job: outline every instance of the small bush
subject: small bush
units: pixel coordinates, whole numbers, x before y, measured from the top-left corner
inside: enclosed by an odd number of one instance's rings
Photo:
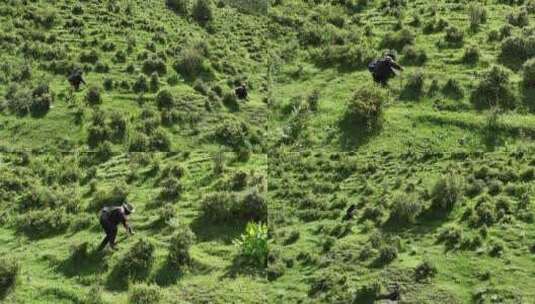
[[[153,150],[164,152],[162,151],[170,151],[171,147],[171,140],[169,134],[166,130],[161,127],[157,127],[152,133],[149,137],[149,138],[150,145]]]
[[[427,280],[435,276],[437,272],[437,269],[434,264],[433,264],[429,261],[424,261],[418,265],[415,269],[414,272],[414,276],[417,281],[422,281]]]
[[[189,12],[189,0],[166,0],[166,5],[172,10],[176,13],[180,15],[187,16]]]
[[[201,210],[203,218],[211,222],[216,222],[222,223],[235,221],[236,217],[233,212],[237,203],[237,197],[231,193],[225,192],[215,192],[207,195],[202,199],[201,204]]]
[[[65,213],[64,209],[57,208],[55,209],[32,210],[19,217],[16,224],[18,231],[22,232],[31,237],[43,237],[59,233],[65,232],[69,226],[70,222],[69,216]]]
[[[249,139],[250,134],[249,126],[244,122],[234,117],[229,117],[217,125],[215,130],[214,135],[218,141],[222,144],[226,145],[235,149],[246,147],[250,144]]]
[[[160,192],[160,198],[167,200],[175,200],[179,198],[183,190],[183,187],[179,180],[173,177],[170,177],[166,179],[161,183],[162,188]]]
[[[518,12],[511,13],[507,15],[507,19],[508,23],[514,26],[520,27],[524,27],[528,25],[529,25],[529,16],[526,10],[522,10]]]
[[[408,29],[403,29],[398,32],[393,33],[388,32],[384,37],[381,43],[381,48],[401,50],[407,45],[411,45],[414,43],[415,37],[412,31]]]
[[[523,75],[523,86],[526,88],[535,88],[535,58],[534,58],[525,62],[522,67]]]
[[[165,89],[161,89],[158,93],[156,97],[156,104],[160,109],[164,108],[168,109],[172,108],[175,104],[175,100],[174,97],[169,90]]]
[[[135,284],[132,288],[129,293],[128,302],[130,304],[147,304],[160,303],[162,297],[160,289],[157,285]]]
[[[243,233],[239,239],[234,240],[235,246],[239,248],[241,256],[246,259],[250,263],[262,267],[267,267],[268,245],[268,230],[267,225],[261,223],[257,224],[253,222],[249,222],[246,227],[245,233]]]
[[[480,82],[472,93],[470,99],[475,108],[479,110],[491,108],[497,106],[503,109],[513,109],[516,105],[516,97],[510,87],[510,73],[505,68],[498,66],[493,66],[492,68],[484,73]]]
[[[189,251],[191,246],[195,243],[196,238],[194,234],[188,226],[184,226],[179,228],[179,229],[170,241],[168,260],[171,265],[178,268],[189,265],[191,263],[191,259]]]
[[[515,36],[510,36],[505,39],[501,44],[500,49],[500,60],[507,62],[515,63],[520,62],[524,62],[528,56],[526,46],[526,41],[522,38]]]
[[[414,195],[407,194],[403,192],[399,192],[394,195],[392,203],[392,207],[390,214],[389,221],[396,224],[403,225],[411,224],[415,223],[416,218],[420,213],[422,209],[421,205],[418,201],[416,196]]]
[[[379,255],[376,262],[382,265],[388,264],[398,257],[398,252],[397,248],[391,245],[385,245],[379,249]]]
[[[267,203],[266,199],[256,190],[252,190],[245,195],[242,200],[238,210],[237,210],[236,215],[238,215],[244,220],[262,221],[266,221],[268,212]]]
[[[133,152],[146,152],[150,150],[150,144],[149,137],[143,133],[136,132],[130,136],[128,144],[128,151]]]
[[[484,6],[479,5],[475,4],[471,4],[469,8],[470,27],[474,30],[477,29],[480,25],[486,23],[487,19],[487,12]]]
[[[97,87],[93,86],[88,89],[88,90],[85,97],[86,102],[91,106],[94,106],[102,104],[102,99],[100,91],[101,90]]]
[[[125,255],[119,263],[118,267],[120,268],[122,274],[127,275],[131,279],[136,280],[140,280],[146,277],[150,271],[152,267],[154,260],[154,255],[153,255],[155,248],[153,244],[145,240],[141,239],[132,246],[132,247]]]
[[[386,101],[387,98],[383,91],[371,85],[370,87],[360,88],[353,96],[347,105],[346,110],[343,117],[343,121],[361,130],[365,133],[372,133],[373,131],[381,129],[383,120],[382,103]]]
[[[466,48],[463,56],[462,61],[467,64],[473,64],[477,63],[480,57],[480,55],[479,48],[475,46],[471,46],[467,48]]]
[[[461,182],[458,177],[452,174],[447,175],[437,180],[437,181],[433,187],[430,194],[432,202],[431,209],[437,211],[444,211],[448,212],[452,210],[461,197],[462,191]]]
[[[89,205],[89,210],[94,211],[98,211],[106,206],[116,206],[120,205],[126,201],[128,195],[128,191],[125,184],[119,183],[112,188],[108,190],[99,190],[93,195],[93,199]]]
[[[196,48],[189,47],[182,50],[177,61],[174,64],[174,69],[183,76],[191,79],[195,78],[204,71],[204,57],[202,51]]]
[[[20,271],[20,267],[18,263],[14,260],[10,260],[3,258],[0,261],[0,300],[4,298],[15,288],[18,276]]]
[[[133,87],[132,87],[135,93],[140,94],[146,93],[149,89],[148,81],[145,75],[141,74],[141,76],[140,74],[135,82],[134,81]]]
[[[410,95],[411,98],[417,98],[423,94],[424,82],[425,80],[424,73],[420,71],[416,71],[415,73],[409,75],[409,77],[403,93]]]
[[[458,28],[454,26],[451,26],[446,29],[446,33],[444,37],[444,40],[448,43],[452,44],[453,45],[459,45],[463,43],[464,39],[464,32]]]
[[[459,81],[455,79],[451,78],[444,84],[444,85],[441,90],[442,94],[443,94],[447,97],[452,98],[458,100],[458,99],[462,99],[464,96],[464,91]]]
[[[147,75],[149,75],[155,73],[162,75],[166,74],[167,70],[167,69],[166,65],[164,61],[158,58],[151,58],[153,59],[148,59],[143,62],[142,71]]]
[[[193,19],[203,26],[209,23],[213,19],[212,4],[210,0],[196,0],[196,1],[193,6],[192,11],[192,15]]]
[[[421,49],[417,49],[414,47],[410,45],[404,47],[402,52],[403,56],[402,61],[404,64],[415,65],[419,66],[424,64],[427,60],[428,59],[425,50]]]

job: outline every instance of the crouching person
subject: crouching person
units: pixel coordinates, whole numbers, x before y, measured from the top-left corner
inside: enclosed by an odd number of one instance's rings
[[[100,251],[104,249],[107,244],[109,244],[111,249],[115,250],[115,241],[119,224],[123,225],[130,235],[134,234],[132,229],[128,222],[128,215],[134,212],[134,208],[130,203],[125,203],[120,206],[109,207],[105,207],[101,210],[100,215],[100,223],[106,234],[106,236],[101,243],[98,249]]]

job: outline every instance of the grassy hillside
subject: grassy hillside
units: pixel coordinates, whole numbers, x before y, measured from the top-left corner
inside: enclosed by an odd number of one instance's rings
[[[153,289],[163,303],[264,303],[261,291],[266,288],[265,269],[242,255],[233,241],[243,234],[248,221],[265,221],[266,205],[263,196],[266,190],[266,156],[252,156],[249,160],[239,159],[233,154],[218,154],[214,159],[210,154],[198,153],[158,154],[135,153],[114,155],[109,161],[98,161],[90,154],[0,154],[1,209],[0,248],[1,261],[0,268],[2,280],[0,291],[3,303],[147,303],[132,299],[136,293],[148,296]],[[136,234],[127,238],[124,228],[119,226],[118,251],[97,252],[96,248],[104,236],[99,224],[97,213],[101,205],[119,204],[125,197],[136,206],[136,212],[129,218]],[[19,270],[14,289],[6,294],[7,265],[18,264]],[[169,256],[174,245],[189,252],[190,258],[178,264],[173,263]],[[227,216],[219,203],[234,209],[232,218]],[[182,236],[181,242],[175,241],[176,235]]]
[[[214,150],[220,145],[235,149],[243,148],[260,152],[265,145],[262,136],[267,113],[264,101],[267,66],[264,54],[268,51],[266,36],[268,19],[250,10],[240,11],[222,2],[217,6],[210,4],[211,20],[206,24],[203,18],[195,18],[193,5],[186,13],[175,12],[163,1],[7,1],[0,5],[2,36],[0,45],[2,66],[0,77],[0,93],[3,97],[0,130],[1,144],[10,149],[56,149],[69,150],[84,147],[91,150],[138,151],[154,151],[206,149]],[[72,92],[66,77],[77,67],[84,71],[87,84],[78,92]],[[251,90],[248,102],[237,101],[233,90],[240,81],[246,83]]]
[[[273,231],[274,242],[271,247],[268,277],[271,281],[269,298],[271,303],[373,303],[377,296],[388,294],[397,283],[400,287],[401,303],[531,303],[534,297],[532,284],[535,234],[533,227],[533,185],[535,165],[531,148],[507,153],[468,154],[463,152],[426,155],[413,153],[372,155],[324,153],[318,152],[277,155],[269,160],[269,196],[270,202],[269,223]],[[350,205],[356,206],[353,219],[343,220]]]
[[[533,38],[534,1],[299,1],[285,0],[272,5],[269,17],[284,29],[286,44],[275,52],[272,70],[273,88],[271,97],[272,117],[269,121],[269,136],[273,144],[286,150],[321,149],[351,151],[358,149],[362,151],[448,150],[462,148],[473,150],[485,150],[504,145],[519,145],[533,139],[533,97],[531,77],[532,62],[523,66],[533,55],[530,42]],[[372,111],[382,118],[380,124],[364,133],[361,118],[347,124],[346,115],[357,107],[351,100],[366,102],[367,97],[354,97],[356,92],[376,86],[367,68],[369,62],[382,56],[385,51],[392,51],[406,69],[400,76],[390,81],[388,88],[379,90],[380,108]],[[485,136],[490,132],[498,139]]]

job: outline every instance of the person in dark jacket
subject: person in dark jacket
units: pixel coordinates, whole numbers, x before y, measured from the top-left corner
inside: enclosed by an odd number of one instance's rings
[[[71,86],[77,91],[79,90],[81,84],[86,84],[86,83],[83,78],[81,69],[80,71],[78,68],[77,70],[73,71],[68,78],[68,80]]]
[[[391,55],[386,55],[383,59],[377,60],[369,64],[369,69],[372,74],[374,81],[384,86],[388,85],[388,80],[396,75],[396,71],[404,71],[403,67],[396,63]]]
[[[242,100],[247,99],[248,94],[247,87],[242,83],[235,89],[235,93],[238,98],[238,99]]]
[[[129,233],[130,235],[134,235],[132,228],[128,223],[127,216],[134,212],[134,208],[130,203],[125,203],[120,206],[109,207],[105,207],[101,210],[100,215],[100,223],[106,234],[106,236],[101,243],[98,249],[100,251],[104,249],[108,243],[112,249],[115,249],[115,240],[117,233],[118,228],[116,227],[121,223]]]

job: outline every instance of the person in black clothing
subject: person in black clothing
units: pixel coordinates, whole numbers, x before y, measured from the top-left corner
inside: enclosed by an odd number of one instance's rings
[[[396,63],[391,55],[386,55],[383,59],[377,60],[368,65],[369,71],[373,74],[374,81],[384,86],[388,85],[388,80],[396,75],[396,71],[404,71],[403,67]]]
[[[68,78],[68,80],[71,86],[77,91],[79,90],[80,84],[86,84],[82,76],[82,71],[78,69],[74,71],[73,71]]]
[[[248,94],[247,89],[247,87],[243,84],[242,84],[235,89],[235,93],[238,98],[238,99],[242,100],[247,99]]]
[[[125,203],[121,206],[109,207],[105,207],[101,210],[100,215],[100,223],[106,234],[106,236],[101,243],[98,249],[99,251],[103,250],[108,243],[112,249],[115,249],[115,240],[117,233],[117,226],[122,223],[123,225],[130,235],[134,234],[132,229],[129,225],[127,219],[128,215],[135,211],[132,205],[128,203]]]
[[[356,205],[352,204],[346,211],[346,213],[343,218],[343,219],[341,220],[346,221],[353,219],[354,215],[356,212]]]

